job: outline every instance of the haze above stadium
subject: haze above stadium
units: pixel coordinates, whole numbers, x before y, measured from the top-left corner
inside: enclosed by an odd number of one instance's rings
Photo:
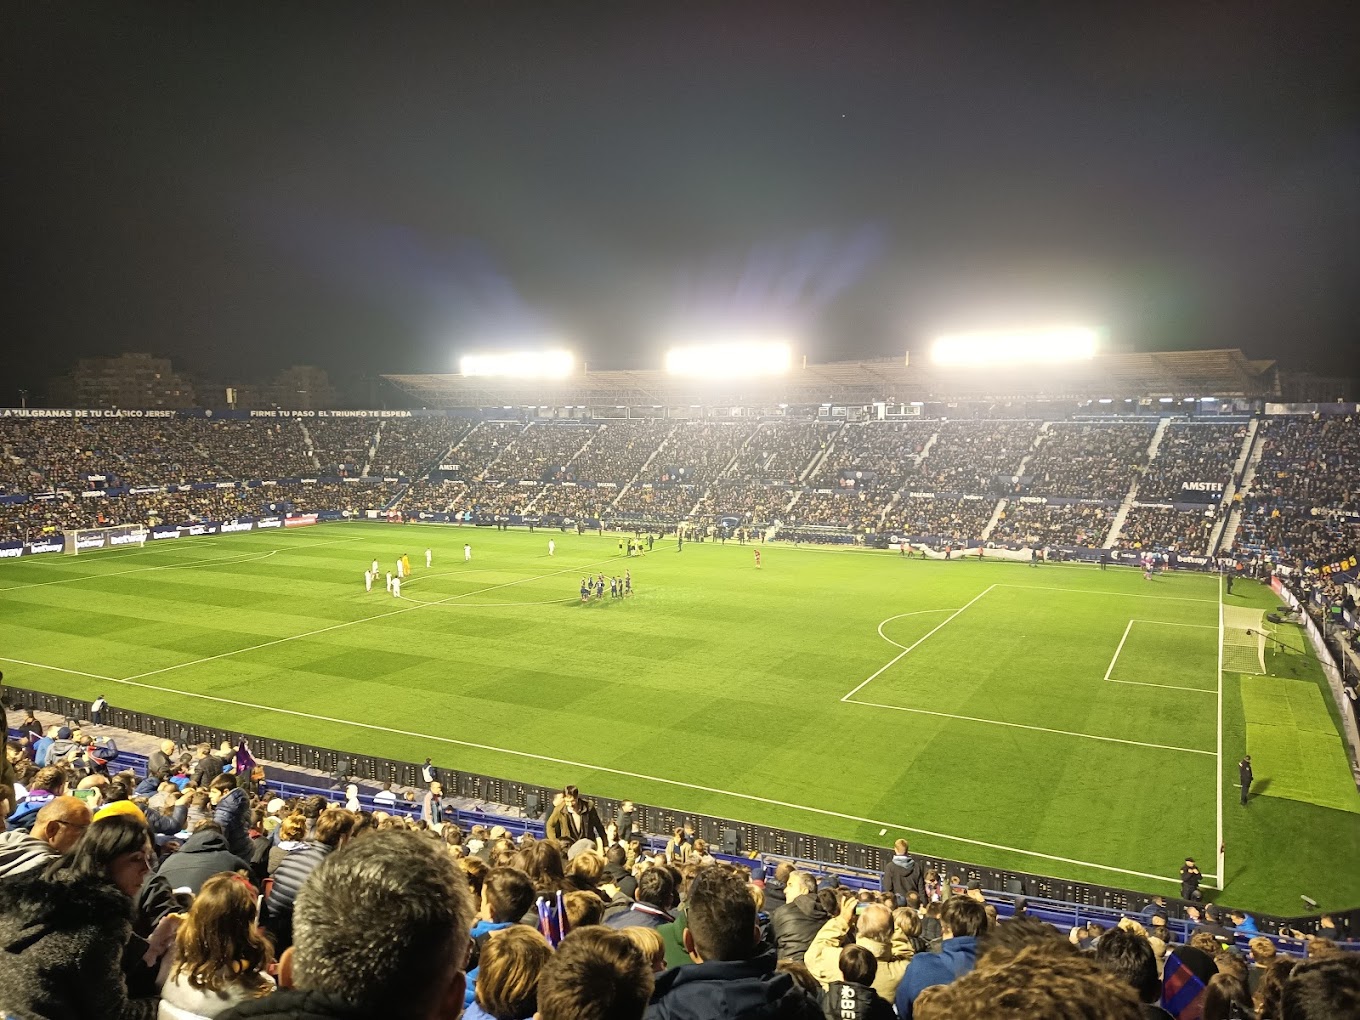
[[[800,352],[822,360],[920,351],[934,333],[1052,320],[1096,323],[1124,350],[1233,347],[1321,372],[1352,373],[1360,311],[1360,142],[1353,63],[1360,41],[1341,4],[1291,9],[1058,4],[1002,20],[984,8],[759,4],[608,9],[586,4],[416,12],[364,5],[199,7],[9,4],[0,43],[4,105],[8,365],[0,401],[12,405],[79,357],[148,350],[210,380],[316,363],[341,379],[388,372],[453,371],[458,352],[562,337],[592,367],[658,366],[671,338],[751,328],[797,337]]]

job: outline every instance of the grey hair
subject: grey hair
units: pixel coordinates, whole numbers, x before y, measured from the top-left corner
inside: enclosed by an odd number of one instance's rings
[[[413,831],[387,830],[368,834],[330,854],[309,876],[298,895],[294,915],[294,978],[297,988],[323,992],[394,1019],[427,1015],[450,969],[461,969],[466,959],[475,907],[463,873],[441,844]]]
[[[795,871],[789,877],[786,887],[786,897],[790,901],[802,895],[816,894],[817,890],[817,883],[815,878],[811,873],[800,871]]]
[[[894,921],[892,913],[885,905],[872,903],[867,905],[857,919],[857,932],[862,937],[872,939],[887,944],[891,942]]]

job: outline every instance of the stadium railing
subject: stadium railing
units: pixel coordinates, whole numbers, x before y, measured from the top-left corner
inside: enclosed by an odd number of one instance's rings
[[[103,711],[107,725],[176,742],[180,745],[245,741],[257,759],[316,772],[320,775],[297,773],[295,782],[271,781],[310,795],[322,793],[342,801],[344,785],[331,778],[342,759],[349,759],[352,781],[422,788],[419,764],[242,733],[110,706]],[[687,823],[714,848],[722,848],[727,859],[750,864],[750,854],[807,863],[813,871],[847,877],[878,875],[891,855],[890,849],[635,801],[635,820],[644,833],[665,834]],[[1024,896],[1029,902],[1057,904],[1076,917],[1135,917],[1150,897],[1149,893],[1007,869],[990,867],[917,853],[924,867],[936,869],[942,877],[957,876],[964,882],[975,882],[998,897]],[[512,830],[542,832],[542,818],[529,819],[522,814],[533,797],[545,813],[558,789],[439,766],[436,774],[449,798],[471,800],[488,805],[487,811],[458,811],[460,824],[501,824]],[[88,718],[89,702],[12,686],[6,689],[14,703],[75,720]],[[1288,928],[1310,930],[1320,914],[1285,916],[1252,913],[1265,933]],[[1360,930],[1360,909],[1325,911],[1352,931]],[[611,798],[591,796],[605,818],[616,814],[620,802]],[[1186,905],[1203,906],[1167,896],[1169,912],[1183,919]],[[119,763],[146,765],[138,756],[120,754]],[[399,806],[407,813],[418,812],[419,804]],[[510,814],[497,813],[496,806],[512,809]]]

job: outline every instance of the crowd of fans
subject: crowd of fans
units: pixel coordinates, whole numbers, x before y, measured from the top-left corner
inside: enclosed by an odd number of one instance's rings
[[[638,481],[665,484],[677,483],[702,488],[695,498],[702,494],[702,489],[718,477],[752,434],[755,427],[751,423],[686,421],[680,424],[668,438],[665,445],[642,474]]]
[[[664,420],[615,419],[606,421],[596,431],[592,442],[578,457],[573,466],[576,477],[584,481],[605,481],[614,482],[621,486],[631,480],[678,427],[675,422]]]
[[[43,725],[28,713],[7,748],[0,783],[0,1012],[21,1017],[109,1017],[121,1020],[246,1020],[250,1018],[467,1017],[471,1020],[976,1020],[1138,1019],[1159,1015],[1158,1002],[1201,1020],[1343,1020],[1360,1015],[1360,958],[1321,933],[1307,940],[1307,959],[1285,958],[1268,938],[1253,938],[1245,955],[1235,947],[1250,918],[1233,913],[1230,928],[1211,906],[1183,945],[1171,934],[1162,900],[1108,928],[1093,923],[1062,931],[1029,915],[1022,899],[991,903],[977,887],[928,868],[898,839],[876,889],[852,889],[786,862],[723,862],[685,825],[660,850],[648,848],[628,801],[609,821],[573,786],[558,794],[543,837],[482,825],[460,829],[433,775],[423,790],[381,791],[366,810],[352,785],[341,807],[323,797],[271,797],[263,770],[240,748],[202,744],[190,753],[163,739],[144,776],[109,769],[112,752],[89,734]]]
[[[762,425],[740,450],[724,476],[777,485],[795,485],[816,454],[824,449],[839,426],[815,421],[807,422],[772,421]]]
[[[883,531],[893,531],[908,535],[934,537],[944,542],[958,545],[980,539],[995,510],[996,500],[990,499],[927,498],[905,495],[889,509],[883,525]]]
[[[308,419],[302,426],[310,438],[313,463],[309,473],[319,473],[326,476],[358,477],[367,466],[375,444],[378,422],[370,418],[326,418],[322,419]]]
[[[1038,448],[1026,467],[1024,487],[1026,494],[1034,496],[1090,498],[1117,502],[1124,499],[1134,478],[1148,462],[1147,452],[1157,423],[1136,422],[1132,423],[1052,423],[1046,431]]]
[[[548,485],[539,490],[539,496],[533,507],[533,512],[540,517],[555,516],[573,520],[593,519],[598,520],[606,516],[610,504],[619,491],[617,487],[593,487],[561,485]]]
[[[1115,508],[1101,504],[1079,503],[1056,505],[1010,500],[1001,514],[989,538],[997,543],[1014,543],[1034,547],[1057,546],[1099,548],[1103,543],[1116,513]]]
[[[802,526],[834,527],[862,532],[877,532],[884,509],[895,496],[891,491],[860,489],[839,487],[830,491],[815,490],[803,492],[785,518],[791,525]]]
[[[450,479],[435,481],[421,479],[410,484],[395,507],[402,513],[412,515],[423,513],[446,513],[451,511],[463,501],[469,484],[463,480]]]
[[[896,491],[906,483],[908,475],[929,439],[940,427],[938,423],[926,421],[868,422],[849,423],[835,435],[832,449],[819,465],[810,482],[818,489],[839,486],[846,477],[854,480],[860,489]]]
[[[1032,449],[1042,423],[1035,421],[981,421],[977,422],[948,422],[941,424],[928,456],[921,461],[908,484],[912,489],[964,494],[1007,493],[1013,488],[1012,478],[1018,473],[1022,460]]]
[[[497,474],[490,470],[498,459],[507,452],[526,427],[522,422],[484,421],[472,428],[454,448],[449,457],[457,476],[466,480],[482,479]]]
[[[1231,480],[1234,467],[1241,454],[1247,431],[1246,424],[1188,422],[1172,424],[1165,430],[1159,444],[1156,458],[1150,462],[1139,485],[1138,500],[1145,502],[1179,502],[1183,500],[1183,483],[1215,483],[1225,487]]]
[[[377,445],[369,470],[371,475],[416,477],[438,466],[447,452],[466,435],[475,423],[470,419],[458,417],[430,416],[385,419],[380,426]]]
[[[723,479],[709,488],[699,506],[698,514],[705,519],[719,520],[730,517],[739,518],[742,524],[765,526],[777,520],[794,520],[785,512],[791,498],[791,489],[746,479],[736,480]]]
[[[513,444],[502,453],[488,472],[488,476],[511,482],[526,480],[548,482],[575,481],[577,476],[572,460],[593,437],[597,429],[588,425],[548,423],[535,423],[518,435]]]
[[[646,521],[674,520],[689,516],[705,491],[702,487],[688,484],[648,485],[637,484],[631,487],[617,498],[613,506],[613,515],[631,520],[638,519]]]
[[[1215,521],[1213,510],[1178,510],[1171,507],[1134,505],[1130,510],[1116,540],[1119,548],[1152,551],[1173,551],[1179,554],[1192,555],[1206,555],[1209,540]]]

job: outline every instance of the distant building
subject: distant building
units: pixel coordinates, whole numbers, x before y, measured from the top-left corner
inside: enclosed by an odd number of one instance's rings
[[[207,400],[207,406],[222,406],[228,387],[234,392],[234,406],[238,409],[262,409],[307,410],[330,409],[340,406],[338,394],[324,370],[314,366],[294,366],[263,382],[232,382],[210,388],[211,398]]]
[[[189,379],[174,370],[169,360],[141,353],[113,357],[80,359],[69,374],[52,380],[50,401],[54,406],[99,408],[162,409],[190,408],[196,406],[195,390]]]

